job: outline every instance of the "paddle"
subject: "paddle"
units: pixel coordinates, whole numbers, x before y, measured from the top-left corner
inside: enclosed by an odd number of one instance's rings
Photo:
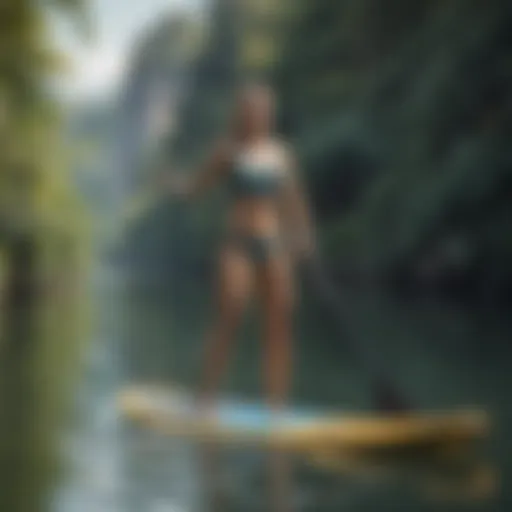
[[[332,284],[325,272],[324,267],[316,255],[303,260],[304,268],[306,277],[333,317],[340,336],[353,353],[370,378],[374,403],[378,410],[389,412],[405,412],[411,409],[411,406],[381,363],[380,354],[376,350],[369,347],[361,340],[355,341],[350,328],[351,323],[347,316],[347,305],[342,295]]]

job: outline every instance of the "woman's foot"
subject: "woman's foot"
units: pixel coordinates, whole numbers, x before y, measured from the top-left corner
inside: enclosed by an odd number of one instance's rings
[[[193,409],[193,413],[197,419],[208,423],[212,422],[216,419],[217,415],[217,406],[216,402],[212,397],[208,396],[201,395],[195,398]]]

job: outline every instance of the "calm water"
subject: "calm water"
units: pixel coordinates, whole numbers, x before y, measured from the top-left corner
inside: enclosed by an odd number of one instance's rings
[[[77,371],[81,375],[79,388],[73,393],[74,413],[70,420],[48,423],[49,428],[18,411],[35,410],[32,402],[21,408],[12,400],[2,402],[17,432],[3,432],[4,475],[10,467],[9,496],[0,510],[68,512],[199,512],[211,510],[205,488],[205,473],[198,447],[137,430],[121,421],[114,408],[115,393],[126,383],[143,380],[176,382],[192,386],[196,380],[202,339],[209,311],[203,301],[184,297],[178,303],[162,293],[128,292],[121,284],[102,277],[95,307],[97,320],[85,363]],[[509,346],[512,328],[506,313],[431,301],[398,301],[374,294],[367,296],[350,296],[350,323],[355,337],[361,342],[371,342],[413,402],[420,407],[429,408],[480,405],[492,412],[497,426],[492,438],[475,458],[456,470],[429,466],[420,459],[394,461],[374,472],[363,466],[356,472],[317,466],[305,461],[293,461],[293,486],[288,495],[296,511],[504,511],[511,510],[512,491],[507,488],[511,442],[508,438],[512,409],[508,394],[512,381]],[[297,316],[297,345],[294,402],[360,409],[371,408],[371,395],[366,376],[339,339],[332,323],[313,299],[307,299]],[[222,510],[270,511],[265,475],[265,456],[255,452],[232,451],[221,454],[215,472],[227,497]],[[251,397],[260,395],[260,352],[254,315],[250,315],[240,335],[240,343],[226,388]],[[21,362],[6,382],[23,387],[30,373]],[[40,461],[52,458],[61,462],[54,472]],[[490,484],[499,475],[495,493]]]

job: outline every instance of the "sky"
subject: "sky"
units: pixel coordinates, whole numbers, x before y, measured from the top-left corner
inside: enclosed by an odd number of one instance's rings
[[[58,82],[59,90],[65,99],[72,102],[107,97],[113,94],[122,80],[133,44],[142,32],[164,14],[175,12],[196,11],[203,2],[199,0],[91,0],[90,11],[94,27],[93,41],[86,42],[77,36],[75,27],[66,20],[55,17],[55,33],[59,46],[65,50],[72,60],[72,71]]]

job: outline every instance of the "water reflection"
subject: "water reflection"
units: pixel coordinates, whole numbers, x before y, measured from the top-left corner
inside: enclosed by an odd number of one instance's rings
[[[29,299],[6,304],[2,311],[3,325],[0,358],[0,475],[1,479],[0,510],[18,512],[32,512],[46,510],[50,493],[57,481],[62,461],[59,456],[59,443],[61,439],[61,430],[64,422],[79,358],[80,348],[78,333],[81,325],[78,307],[76,301],[47,296],[37,301],[33,295]]]
[[[371,339],[401,384],[419,407],[449,408],[462,405],[480,405],[496,413],[499,421],[507,410],[505,387],[510,378],[502,358],[509,352],[505,342],[510,326],[506,317],[495,312],[473,311],[437,303],[400,303],[388,297],[372,295],[351,297],[351,313],[360,335]],[[319,455],[315,460],[295,462],[283,488],[288,490],[283,508],[293,506],[293,510],[339,510],[341,506],[354,510],[372,510],[376,506],[391,510],[475,510],[501,510],[502,496],[499,491],[499,475],[507,462],[501,458],[498,468],[494,468],[494,439],[489,447],[483,447],[484,455],[466,460],[448,459],[450,463],[402,460],[356,463]],[[170,300],[159,294],[133,294],[125,304],[125,329],[126,381],[178,382],[191,386],[196,382],[202,332],[208,309],[203,300],[195,299],[176,316]],[[298,351],[295,401],[358,409],[370,407],[371,397],[367,380],[319,311],[308,305],[298,318]],[[201,467],[208,477],[203,495],[212,506],[222,498],[224,510],[269,510],[273,490],[264,484],[269,474],[268,458],[254,465],[254,454],[238,454],[234,462],[218,452],[213,461],[199,463],[195,475],[197,486],[201,481]],[[259,396],[259,349],[257,337],[249,320],[227,388],[249,397]],[[230,481],[238,490],[230,501],[223,482],[221,466],[242,476]],[[482,347],[480,335],[483,331],[490,346]]]
[[[9,328],[4,333],[0,371],[0,472],[3,490],[0,494],[0,510],[14,510],[22,512],[36,510],[36,506],[40,503],[45,487],[45,475],[37,469],[37,451],[42,448],[36,444],[39,439],[37,428],[37,405],[35,384],[32,375],[32,365],[26,351],[32,340],[30,322],[10,323]],[[17,312],[18,320],[27,320],[32,313],[29,309],[24,316],[21,311]]]
[[[203,299],[195,298],[182,305],[178,316],[166,293],[129,293],[124,290],[102,290],[97,299],[98,324],[89,346],[85,365],[77,366],[80,352],[72,341],[77,334],[73,310],[66,301],[47,305],[32,320],[19,323],[15,338],[24,333],[24,343],[3,344],[0,381],[1,476],[0,510],[19,512],[119,512],[207,512],[222,498],[222,510],[267,511],[274,509],[301,511],[345,510],[367,512],[374,510],[413,511],[508,511],[512,494],[505,485],[510,468],[510,442],[506,436],[512,411],[507,394],[512,381],[509,369],[511,327],[507,316],[494,311],[468,310],[438,303],[399,303],[387,297],[354,296],[351,300],[352,315],[361,335],[374,340],[402,386],[421,408],[483,405],[493,416],[498,427],[490,442],[470,453],[454,450],[441,460],[402,454],[398,459],[352,460],[327,452],[275,462],[271,454],[253,449],[217,449],[214,458],[205,457],[204,447],[130,426],[115,414],[117,392],[132,381],[178,382],[188,387],[196,383],[202,334],[209,310]],[[298,353],[294,401],[352,409],[368,408],[371,402],[367,381],[318,309],[310,305],[298,316]],[[249,319],[227,388],[247,397],[260,396],[258,338]],[[77,414],[65,419],[63,404],[70,389]],[[77,375],[83,376],[80,387],[71,386]]]

